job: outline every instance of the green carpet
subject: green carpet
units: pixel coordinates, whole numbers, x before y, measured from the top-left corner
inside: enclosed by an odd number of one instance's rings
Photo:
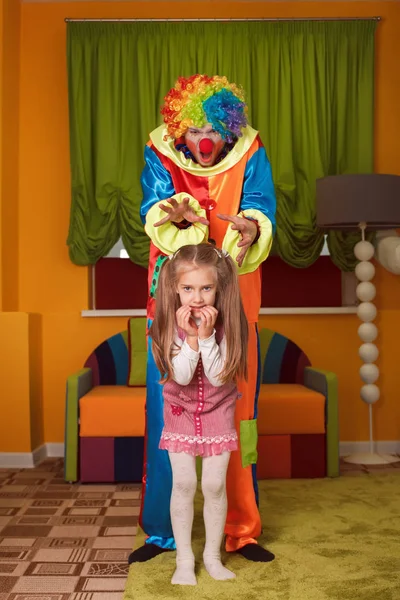
[[[175,552],[165,553],[146,563],[131,565],[123,600],[254,600],[400,600],[400,468],[398,474],[349,476],[336,479],[314,480],[273,480],[260,482],[260,508],[265,531],[259,541],[276,554],[276,560],[269,564],[251,563],[237,555],[223,553],[223,562],[238,576],[234,581],[216,582],[210,578],[204,569],[201,560],[204,543],[204,532],[202,520],[202,495],[197,493],[193,543],[197,566],[198,586],[171,586],[170,581],[174,568]],[[143,532],[139,531],[135,546],[143,545],[144,537]]]

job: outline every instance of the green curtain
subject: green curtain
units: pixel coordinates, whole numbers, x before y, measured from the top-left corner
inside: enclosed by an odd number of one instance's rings
[[[373,166],[374,21],[355,21],[219,22],[69,22],[67,32],[72,190],[71,216],[68,242],[71,260],[80,265],[92,264],[108,253],[121,235],[130,258],[139,265],[147,266],[148,242],[139,217],[141,195],[140,176],[143,165],[143,150],[150,132],[162,122],[160,112],[164,96],[179,75],[189,76],[196,72],[226,75],[229,80],[242,84],[247,94],[250,123],[259,130],[271,161],[278,200],[275,250],[289,265],[306,268],[317,259],[323,245],[323,235],[315,225],[315,179],[324,175],[372,172]],[[344,271],[355,267],[352,252],[356,236],[329,233],[329,247],[333,260]]]

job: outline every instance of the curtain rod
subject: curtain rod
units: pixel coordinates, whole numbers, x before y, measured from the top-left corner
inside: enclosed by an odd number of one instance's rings
[[[65,18],[65,22],[261,22],[266,21],[281,22],[304,21],[380,21],[382,17],[378,16],[372,17],[342,17],[312,18],[258,18],[228,19],[224,18],[202,19],[165,19],[129,18],[113,19],[85,18],[81,19]]]

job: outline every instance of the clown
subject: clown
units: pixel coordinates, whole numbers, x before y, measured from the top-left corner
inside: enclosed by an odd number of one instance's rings
[[[270,164],[258,133],[247,124],[247,110],[243,90],[223,77],[195,75],[188,78],[180,78],[166,96],[162,111],[164,124],[152,132],[145,150],[145,165],[141,179],[143,194],[141,216],[151,240],[149,270],[148,327],[154,317],[157,278],[163,260],[184,245],[209,241],[226,250],[237,262],[242,299],[249,325],[248,381],[238,381],[241,397],[236,406],[236,426],[240,442],[240,451],[232,453],[227,476],[228,512],[225,531],[227,552],[238,552],[249,560],[267,562],[274,558],[273,554],[258,545],[257,540],[261,532],[261,522],[257,504],[256,458],[257,430],[257,403],[259,379],[259,364],[257,324],[261,298],[260,265],[269,255],[275,226],[276,202]],[[163,422],[163,404],[160,374],[155,365],[149,339],[147,374],[146,427],[144,476],[140,524],[147,536],[146,544],[129,555],[129,563],[146,561],[166,550],[175,549],[170,517],[170,500],[172,479],[168,453],[158,448]]]

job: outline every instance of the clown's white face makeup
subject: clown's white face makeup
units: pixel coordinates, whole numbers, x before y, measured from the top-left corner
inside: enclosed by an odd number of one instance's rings
[[[184,136],[187,147],[200,165],[204,167],[208,167],[214,165],[223,148],[224,148],[225,142],[218,133],[214,131],[211,124],[207,124],[201,128],[190,127]],[[209,148],[206,147],[206,151],[199,145],[203,140],[208,140],[213,144],[208,143]]]

